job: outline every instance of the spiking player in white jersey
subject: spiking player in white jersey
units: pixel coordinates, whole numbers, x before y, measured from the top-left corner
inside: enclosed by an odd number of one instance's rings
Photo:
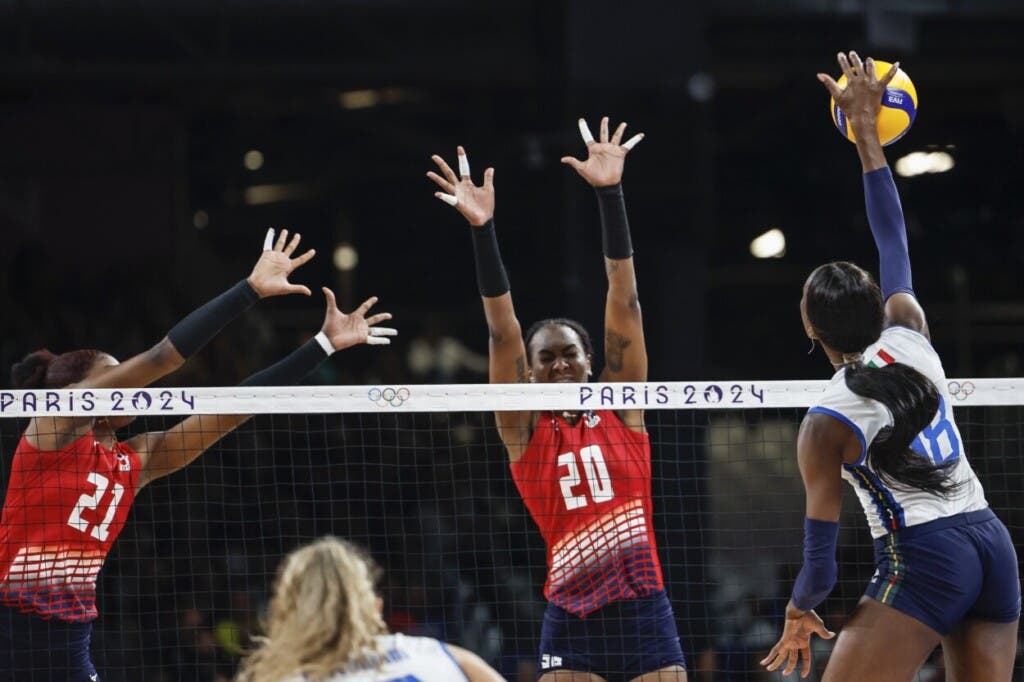
[[[381,616],[381,601],[374,590],[378,569],[371,559],[351,543],[329,536],[293,551],[281,564],[270,607],[266,636],[259,639],[259,646],[242,665],[238,682],[458,682],[500,682],[503,678],[474,653],[432,638],[389,634]]]
[[[883,93],[898,65],[879,81],[871,59],[866,64],[853,52],[837,56],[849,85],[842,91],[827,74],[818,76],[852,123],[863,168],[867,213],[880,258],[881,290],[864,270],[851,263],[835,262],[818,267],[807,280],[800,308],[807,336],[820,342],[836,372],[820,401],[811,408],[800,429],[797,456],[806,490],[804,562],[787,609],[784,634],[762,663],[789,675],[802,658],[802,677],[810,672],[809,636],[833,637],[812,609],[831,592],[837,578],[836,550],[843,478],[853,486],[864,508],[875,543],[876,573],[833,649],[823,681],[908,681],[941,642],[949,680],[997,682],[1010,681],[1015,657],[1021,597],[1016,554],[1008,532],[988,506],[981,484],[968,462],[954,416],[943,365],[931,344],[924,312],[914,294],[901,204],[877,134],[876,119]]]

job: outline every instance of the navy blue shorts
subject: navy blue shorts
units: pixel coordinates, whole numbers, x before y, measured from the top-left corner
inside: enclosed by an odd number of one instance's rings
[[[92,623],[70,623],[56,619],[47,620],[9,608],[0,606],[0,680],[25,680],[33,682],[97,682],[99,677],[90,659],[89,650],[92,628]]]
[[[686,667],[672,608],[665,592],[660,591],[644,597],[613,602],[582,618],[549,603],[545,611],[541,634],[539,676],[560,669],[594,673],[610,681],[629,680],[645,673],[676,665]]]
[[[876,572],[865,594],[919,620],[944,636],[950,634],[965,618],[999,622],[1014,622],[1021,617],[1021,593],[1016,552],[1007,529],[989,508],[944,518],[896,531],[875,541]]]

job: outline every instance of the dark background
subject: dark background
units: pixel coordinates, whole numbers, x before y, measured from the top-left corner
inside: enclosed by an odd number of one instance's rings
[[[124,357],[157,340],[174,320],[249,270],[267,225],[299,230],[320,255],[297,278],[312,285],[335,282],[347,302],[378,293],[408,340],[432,323],[480,352],[486,347],[465,221],[432,196],[430,153],[452,159],[458,142],[467,146],[477,178],[487,164],[497,167],[497,222],[522,321],[555,314],[577,316],[595,331],[600,327],[604,289],[596,206],[585,183],[557,159],[584,152],[574,121],[607,114],[648,135],[628,161],[625,178],[655,379],[820,378],[828,371],[821,358],[809,361],[796,307],[802,280],[816,263],[847,258],[874,269],[876,257],[864,220],[857,154],[833,129],[817,71],[836,73],[835,51],[849,48],[903,65],[919,89],[919,116],[910,134],[889,149],[891,160],[913,150],[951,146],[957,165],[950,173],[899,180],[907,214],[916,285],[951,375],[1016,374],[1024,328],[1018,272],[1024,252],[1021,210],[1024,8],[1016,2],[857,2],[716,3],[612,2],[193,2],[91,3],[27,0],[0,4],[0,212],[4,364],[41,345],[59,351],[96,345]],[[294,344],[289,332],[313,333],[319,324],[320,302],[293,299],[261,305],[274,337],[247,350],[256,365]],[[782,228],[789,244],[784,258],[759,262],[747,251],[750,240],[770,227]],[[193,382],[230,383],[254,368],[243,362],[211,362]],[[339,282],[330,261],[340,241],[352,242],[361,256],[355,273]],[[247,187],[287,184],[291,199],[250,206]],[[346,110],[340,94],[373,90],[377,106]],[[265,155],[262,169],[246,171],[242,156],[253,148]],[[203,230],[193,224],[198,210],[209,218]],[[402,341],[388,352],[402,365]]]
[[[95,346],[126,358],[158,340],[177,319],[250,271],[268,225],[300,232],[320,254],[294,278],[313,287],[333,285],[346,309],[376,293],[402,333],[393,347],[349,350],[326,366],[316,380],[338,384],[485,380],[473,364],[415,363],[411,351],[458,340],[457,358],[487,352],[466,222],[432,196],[430,153],[454,160],[455,144],[466,145],[476,178],[488,164],[497,167],[497,225],[521,321],[556,315],[577,317],[597,336],[605,291],[596,206],[589,187],[557,159],[585,153],[575,121],[609,115],[648,135],[628,159],[625,179],[653,380],[826,378],[829,368],[820,354],[809,358],[797,308],[802,280],[819,262],[846,258],[874,270],[877,257],[866,225],[856,151],[834,131],[816,71],[836,73],[835,52],[843,48],[901,64],[917,85],[920,113],[909,135],[889,148],[890,161],[916,150],[948,149],[957,162],[952,172],[897,180],[906,210],[916,287],[950,376],[1017,376],[1024,336],[1022,193],[1024,113],[1024,7],[1016,2],[654,2],[278,1],[74,2],[25,0],[0,3],[0,247],[3,368],[38,346],[58,351]],[[251,631],[279,555],[325,531],[355,537],[372,548],[388,567],[423,564],[386,587],[393,626],[433,634],[484,647],[495,640],[485,624],[498,622],[505,640],[497,663],[510,677],[535,646],[543,551],[517,499],[487,417],[422,417],[379,424],[359,417],[259,419],[188,470],[143,494],[103,576],[96,656],[111,679],[215,679],[233,668],[232,633]],[[774,623],[784,595],[721,594],[709,548],[709,421],[704,415],[665,413],[655,423],[660,541],[689,656],[716,650],[705,679],[753,679],[758,623]],[[319,329],[323,305],[319,295],[262,302],[165,384],[230,385],[284,353]],[[974,459],[1000,513],[1020,505],[1019,414],[973,414],[976,450],[996,436],[1000,448]],[[747,250],[751,239],[773,226],[787,235],[786,256],[759,262]],[[344,241],[359,250],[359,266],[348,274],[332,267],[332,251]],[[832,617],[837,620],[859,593],[865,576],[848,575]],[[284,192],[283,200],[254,204],[251,187],[270,185]],[[264,154],[262,168],[247,171],[242,160],[250,149]],[[18,425],[4,424],[4,453],[11,453]],[[793,424],[800,415],[788,412],[764,419]],[[848,559],[866,567],[863,542]],[[340,470],[336,459],[351,451],[358,459]],[[741,661],[730,667],[728,649],[735,640]],[[478,603],[497,609],[474,621]],[[777,437],[788,462],[790,435]],[[792,579],[780,562],[779,585]],[[438,466],[438,451],[456,464]]]

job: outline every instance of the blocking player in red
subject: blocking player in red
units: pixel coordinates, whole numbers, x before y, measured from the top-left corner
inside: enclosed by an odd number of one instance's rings
[[[546,608],[538,662],[545,682],[625,679],[643,682],[686,680],[685,663],[670,602],[665,592],[652,526],[650,441],[641,409],[613,411],[549,412],[497,412],[497,429],[510,457],[512,476],[547,545]],[[513,306],[508,279],[499,253],[494,225],[494,169],[486,169],[482,187],[473,184],[465,150],[458,147],[459,176],[438,156],[432,157],[442,174],[427,173],[441,189],[435,196],[456,208],[471,224],[478,283],[490,335],[490,382],[495,383],[540,382],[586,382],[592,374],[590,337],[580,323],[563,318],[546,319],[532,325],[524,337]],[[607,117],[601,121],[599,142],[594,140],[584,119],[578,123],[589,153],[586,161],[563,157],[596,191],[601,217],[603,250],[608,283],[604,332],[606,365],[599,379],[613,382],[646,381],[648,364],[628,225],[621,184],[625,158],[642,134],[623,142],[624,123],[610,136]]]
[[[245,420],[249,415],[193,415],[166,431],[144,433],[120,442],[116,432],[132,418],[37,416],[30,421],[15,451],[0,526],[0,669],[13,679],[96,682],[99,678],[88,652],[93,621],[98,615],[95,603],[95,581],[108,553],[126,521],[134,497],[147,483],[184,467]],[[183,319],[154,347],[121,363],[100,350],[79,350],[57,355],[44,350],[34,352],[12,368],[13,384],[23,389],[143,387],[176,370],[233,319],[263,297],[294,293],[310,294],[309,288],[288,282],[289,274],[313,257],[313,250],[292,259],[301,238],[297,234],[289,241],[285,230],[274,243],[272,229],[267,235],[263,253],[249,277]],[[359,343],[388,343],[395,331],[372,326],[391,317],[385,313],[364,317],[376,299],[370,299],[349,316],[338,311],[332,291],[324,288],[328,309],[321,333],[284,359],[247,379],[245,385],[275,385],[297,383],[333,352]]]

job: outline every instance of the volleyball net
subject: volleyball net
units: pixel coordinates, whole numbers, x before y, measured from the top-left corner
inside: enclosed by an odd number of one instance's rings
[[[99,577],[92,655],[103,680],[231,680],[251,635],[259,632],[278,563],[288,551],[328,533],[362,544],[384,570],[380,587],[386,620],[393,631],[437,637],[473,649],[510,680],[535,680],[546,573],[546,548],[511,476],[507,454],[494,425],[493,411],[644,410],[652,451],[653,525],[667,591],[675,613],[692,680],[787,679],[758,672],[757,662],[777,640],[790,590],[801,562],[804,498],[794,450],[799,422],[826,382],[685,382],[681,383],[267,387],[27,391],[0,391],[0,487],[7,488],[14,449],[29,417],[41,416],[137,416],[121,437],[168,428],[191,414],[255,415],[189,466],[142,489]],[[1024,379],[975,379],[949,381],[965,452],[984,485],[989,503],[1005,522],[1019,547],[1024,534],[1024,451]],[[854,495],[846,493],[839,545],[839,583],[818,612],[837,631],[864,591],[874,569],[871,538]],[[563,492],[572,498],[601,495],[600,465],[566,464]],[[830,643],[816,642],[816,666],[823,667]],[[95,525],[109,500],[97,499]]]

